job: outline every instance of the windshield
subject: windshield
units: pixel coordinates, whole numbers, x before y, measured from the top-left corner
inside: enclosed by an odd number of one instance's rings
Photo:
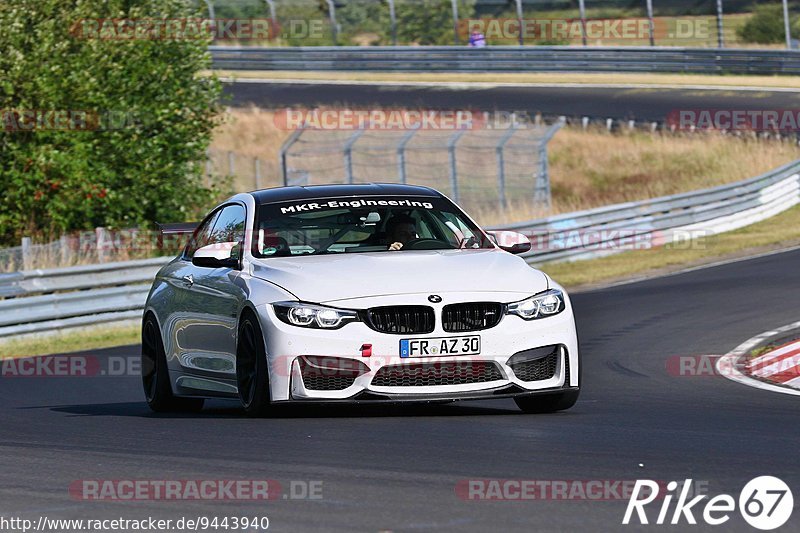
[[[486,235],[453,204],[444,198],[382,196],[378,197],[343,197],[265,204],[259,206],[254,231],[253,254],[257,257],[280,257],[337,253],[380,252],[395,253],[412,250],[476,249],[494,247]]]

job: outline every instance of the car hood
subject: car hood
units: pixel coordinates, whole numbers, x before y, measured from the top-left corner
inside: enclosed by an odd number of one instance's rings
[[[253,263],[252,275],[280,286],[304,301],[322,303],[355,298],[415,293],[480,292],[507,292],[511,302],[520,294],[526,296],[547,290],[549,281],[543,273],[528,266],[523,259],[500,250],[487,250],[449,250],[361,253],[257,259]]]

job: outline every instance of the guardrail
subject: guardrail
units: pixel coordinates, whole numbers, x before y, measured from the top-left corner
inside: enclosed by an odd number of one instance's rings
[[[663,72],[733,74],[800,75],[800,52],[789,50],[774,50],[650,47],[600,47],[542,46],[519,47],[513,46],[495,46],[479,49],[463,47],[246,47],[229,47],[211,46],[212,68],[225,70],[352,71],[486,72],[532,72],[555,71],[610,72]]]
[[[62,268],[33,270],[0,275],[0,297],[5,297],[0,302],[0,338],[23,334],[55,330],[68,327],[82,326],[140,318],[151,283],[158,269],[173,258],[164,257],[150,259]]]
[[[572,261],[609,255],[627,250],[636,238],[650,246],[668,243],[687,235],[709,235],[739,228],[768,218],[800,203],[800,159],[760,176],[732,184],[638,202],[631,202],[492,228],[520,231],[531,237],[535,249],[523,256],[530,265],[552,261]],[[172,258],[157,258],[144,260],[44,270],[25,271],[0,276],[0,318],[0,338],[27,333],[32,333],[140,318],[152,279],[157,270]]]

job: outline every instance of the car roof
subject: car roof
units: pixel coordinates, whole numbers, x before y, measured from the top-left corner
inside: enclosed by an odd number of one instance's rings
[[[251,192],[257,203],[262,204],[288,201],[338,197],[387,196],[411,196],[440,198],[444,196],[437,191],[428,187],[411,185],[380,183],[370,183],[366,184],[347,184],[300,186],[291,186],[265,189]]]

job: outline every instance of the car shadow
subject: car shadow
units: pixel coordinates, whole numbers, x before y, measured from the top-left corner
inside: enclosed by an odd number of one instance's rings
[[[524,414],[508,401],[496,400],[489,400],[493,405],[480,405],[475,402],[455,402],[444,404],[411,403],[407,404],[363,404],[347,405],[343,404],[329,405],[280,405],[267,418],[272,419],[295,418],[359,418],[382,417],[405,417],[519,415]],[[246,418],[244,411],[233,402],[209,401],[202,411],[185,413],[153,413],[144,402],[126,402],[29,407],[26,409],[49,409],[54,412],[75,416],[114,416],[146,418]]]

